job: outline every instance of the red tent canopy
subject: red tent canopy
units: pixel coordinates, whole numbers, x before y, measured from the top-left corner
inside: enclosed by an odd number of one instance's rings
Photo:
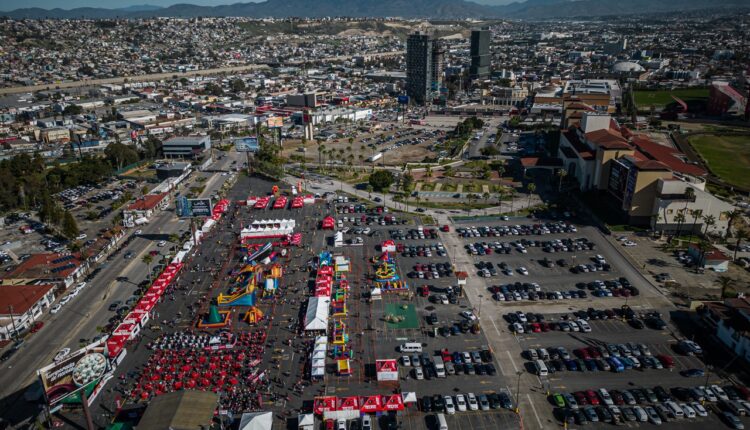
[[[352,397],[347,397],[340,399],[340,403],[338,409],[339,410],[360,410],[359,401],[359,397],[355,396],[350,396]]]
[[[315,414],[321,415],[327,411],[335,411],[337,404],[337,397],[333,396],[325,396],[323,397],[315,397],[313,406],[313,410]]]
[[[383,396],[384,401],[385,405],[384,404],[384,409],[388,411],[399,411],[404,409],[403,399],[400,393],[388,396]]]
[[[360,411],[368,413],[384,411],[383,410],[382,400],[380,395],[376,395],[374,396],[366,396],[362,398]]]

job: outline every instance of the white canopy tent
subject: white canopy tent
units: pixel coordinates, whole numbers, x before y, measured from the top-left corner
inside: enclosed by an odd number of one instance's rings
[[[323,331],[327,330],[330,302],[330,298],[324,297],[312,297],[309,299],[305,319],[305,331]]]
[[[273,413],[269,411],[267,412],[262,412],[244,413],[241,418],[239,430],[272,430],[273,418]]]
[[[298,430],[314,430],[315,426],[315,421],[314,414],[300,414],[298,417]]]

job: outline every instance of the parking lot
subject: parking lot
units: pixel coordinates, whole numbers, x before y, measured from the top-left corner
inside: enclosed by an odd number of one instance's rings
[[[373,215],[341,213],[336,218],[342,220],[345,242],[357,243],[356,237],[362,237],[363,246],[354,245],[334,249],[350,258],[352,263],[352,279],[368,279],[359,303],[351,303],[348,321],[353,333],[361,332],[361,340],[354,338],[355,349],[362,348],[362,362],[372,364],[377,359],[399,359],[399,383],[384,386],[406,392],[416,392],[420,413],[410,409],[399,419],[403,428],[426,428],[436,412],[444,412],[445,408],[430,400],[441,396],[473,393],[476,397],[498,395],[490,410],[457,411],[447,417],[450,428],[515,428],[517,417],[512,411],[514,404],[506,379],[500,372],[494,354],[487,355],[488,341],[482,332],[476,330],[471,320],[473,309],[455,287],[455,280],[447,250],[440,243],[436,231],[431,235],[428,229],[420,228],[416,216],[383,213]],[[380,299],[368,300],[367,296],[377,265],[372,258],[382,258],[381,244],[392,239],[399,250],[388,253],[396,264],[398,273],[408,286],[408,291],[384,293]],[[375,377],[368,365],[349,376],[328,376],[328,393],[365,394],[372,391],[372,387],[359,383]],[[386,321],[387,315],[404,306],[413,306],[417,322],[408,327]],[[428,267],[440,265],[441,269],[430,270],[430,279],[417,277],[415,269],[418,265]],[[403,353],[399,347],[408,342],[422,344],[422,353]],[[445,377],[437,376],[436,368],[439,361],[445,364]],[[464,354],[474,355],[467,365]],[[408,357],[408,365],[404,365],[403,355]],[[430,399],[425,412],[425,396]],[[422,370],[417,377],[417,366]]]

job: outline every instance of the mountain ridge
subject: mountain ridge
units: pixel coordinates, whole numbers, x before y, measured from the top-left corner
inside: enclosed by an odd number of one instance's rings
[[[488,5],[466,0],[359,0],[355,2],[348,0],[267,0],[259,3],[236,3],[227,5],[205,6],[183,3],[163,7],[143,5],[114,9],[88,7],[67,10],[63,9],[22,8],[7,12],[0,12],[0,16],[16,19],[73,19],[80,18],[95,19],[173,17],[185,18],[212,17],[282,18],[289,17],[314,18],[342,16],[362,18],[367,17],[435,18],[446,19],[480,18],[485,19],[503,18],[526,19],[543,19],[662,13],[708,9],[748,8],[747,0],[682,0],[678,3],[672,0],[530,0],[502,5]]]

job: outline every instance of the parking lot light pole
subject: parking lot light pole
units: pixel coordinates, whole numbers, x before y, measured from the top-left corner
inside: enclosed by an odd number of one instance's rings
[[[710,365],[706,365],[705,368],[705,377],[704,388],[705,386],[707,390],[708,388],[709,377],[710,373],[711,367]],[[705,405],[706,401],[705,395],[704,397],[701,401],[701,405]]]
[[[520,370],[516,372],[517,377],[516,398],[515,413],[518,414],[520,413],[520,408],[519,404],[520,396],[520,383],[521,377],[524,372]]]

